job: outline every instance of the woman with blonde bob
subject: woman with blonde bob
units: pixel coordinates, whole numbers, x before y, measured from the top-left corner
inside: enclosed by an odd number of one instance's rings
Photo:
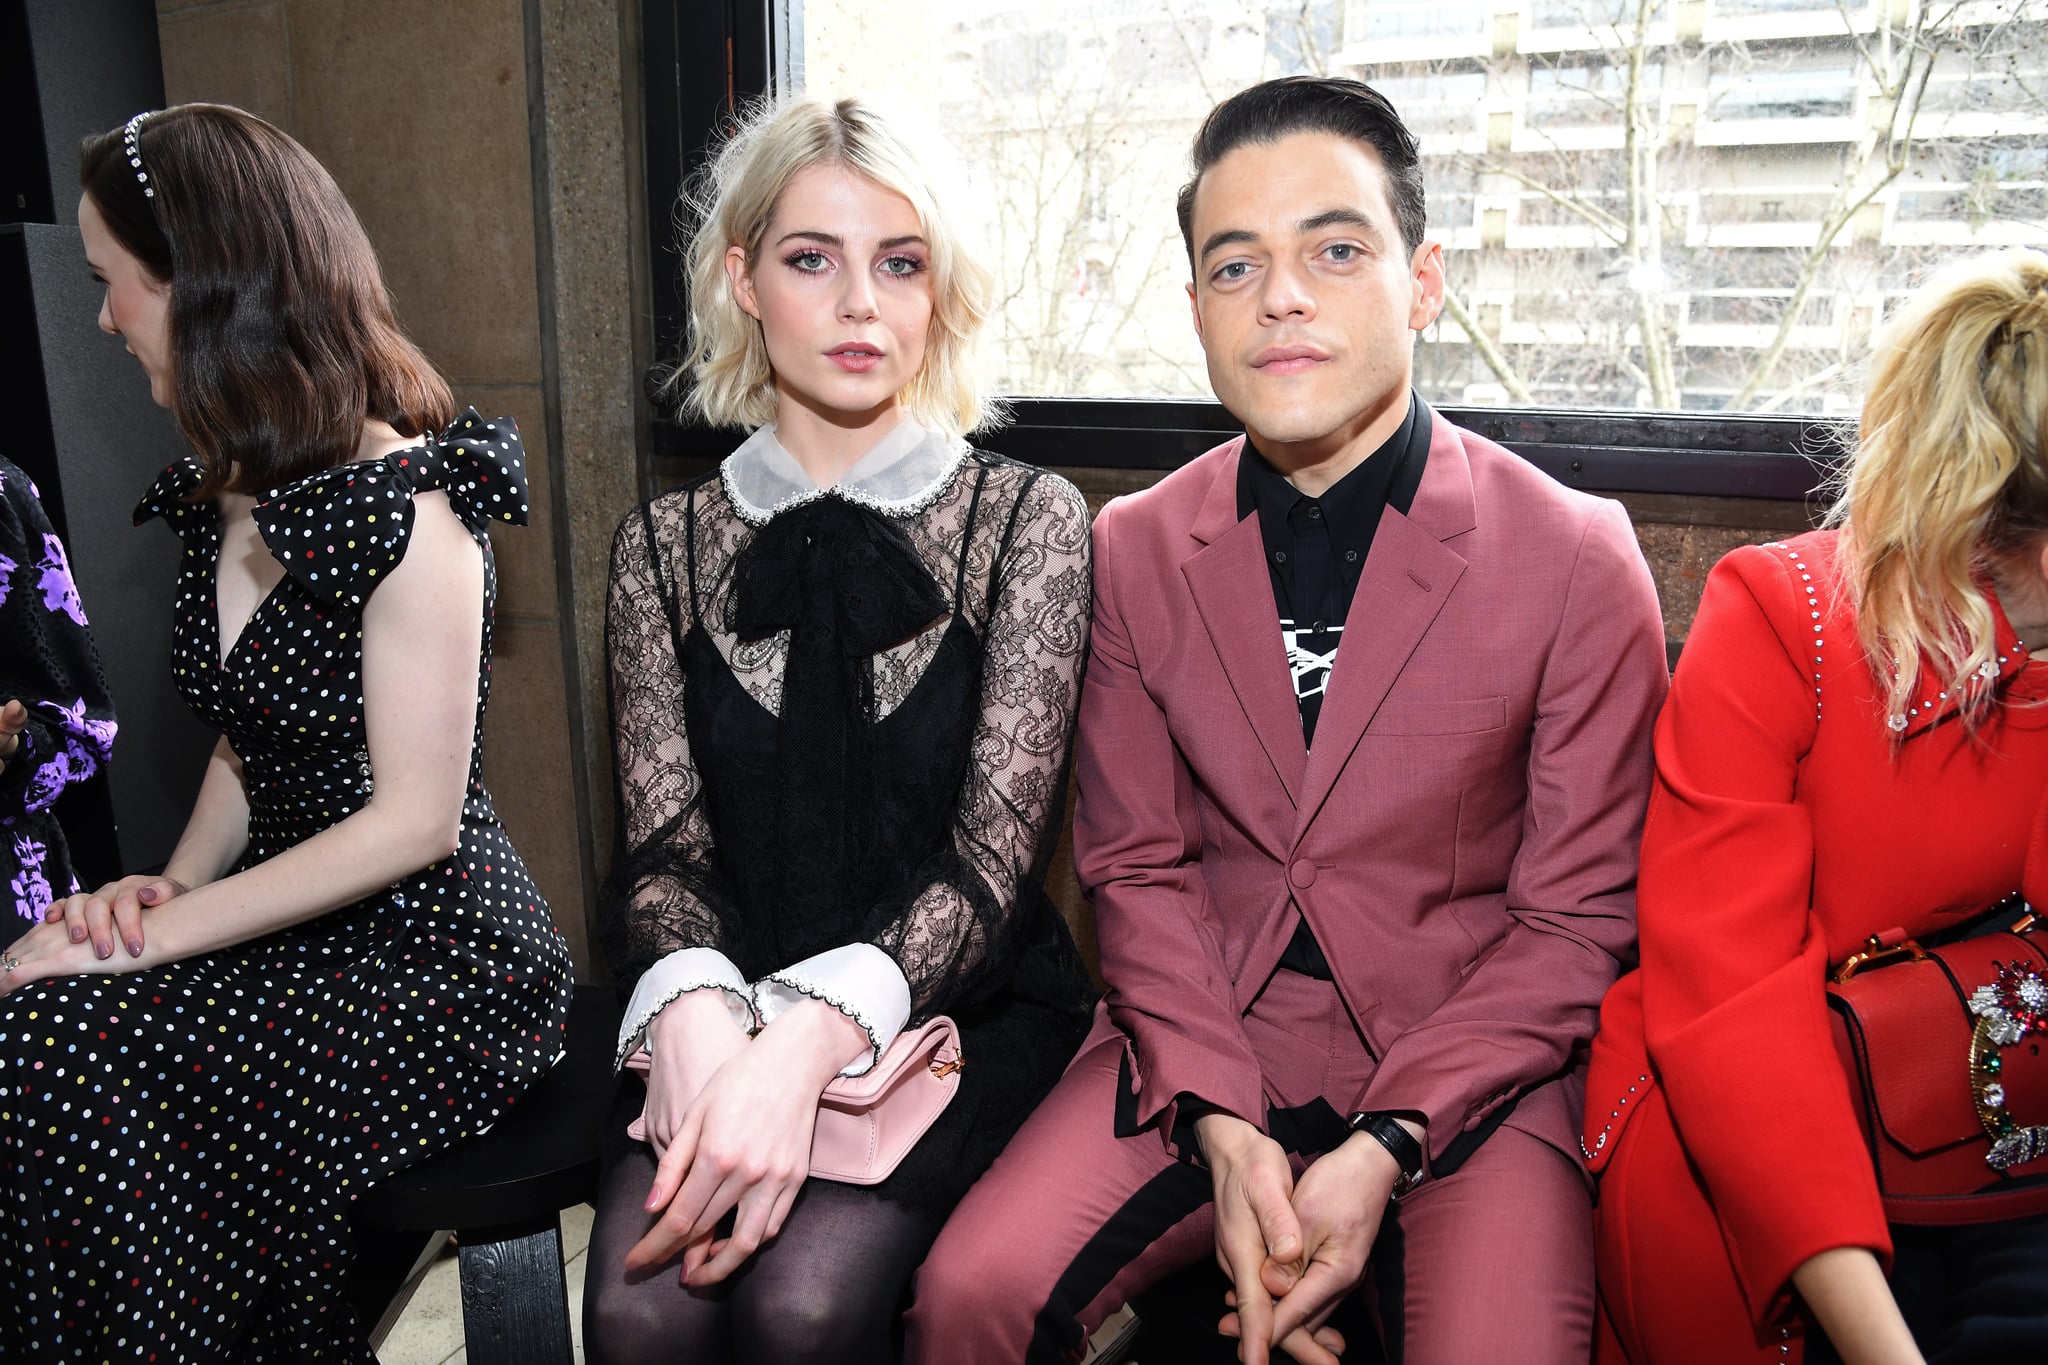
[[[1089,608],[1088,510],[1065,480],[970,447],[963,437],[990,416],[974,350],[994,289],[935,189],[959,182],[942,157],[860,101],[803,99],[757,109],[732,132],[695,191],[687,353],[669,388],[696,417],[754,431],[716,471],[640,508],[621,525],[614,547],[607,622],[621,845],[604,908],[608,952],[629,996],[619,1061],[646,1050],[647,1074],[623,1077],[591,1245],[584,1337],[592,1361],[879,1361],[895,1357],[898,1314],[916,1269],[950,1209],[1056,1078],[1085,1030],[1090,992],[1065,928],[1041,889],[1057,830]],[[902,1029],[943,1013],[959,1024],[965,1064],[955,1099],[886,1178],[861,1186],[807,1176],[819,1094],[835,1077],[864,1075]]]
[[[1823,1361],[1878,1365],[2048,1359],[2048,1217],[1953,1228],[1888,1226],[1869,1154],[1832,1041],[1824,988],[1829,973],[1874,934],[1896,927],[1924,942],[2015,919],[2018,900],[2048,906],[2048,859],[2030,858],[2048,814],[2048,540],[2048,255],[2019,249],[1962,261],[1922,289],[1879,336],[1858,437],[1828,529],[1732,553],[1713,571],[1656,735],[1656,780],[1644,835],[1638,903],[1642,966],[1611,989],[1594,1045],[1583,1146],[1599,1177],[1600,1362]],[[1962,1056],[1939,1085],[1968,1084]]]

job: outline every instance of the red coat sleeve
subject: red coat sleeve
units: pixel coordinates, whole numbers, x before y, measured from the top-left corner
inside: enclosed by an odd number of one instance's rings
[[[1703,1178],[1754,1318],[1767,1322],[1789,1307],[1791,1271],[1820,1251],[1848,1245],[1891,1255],[1885,1219],[1833,1044],[1825,1001],[1826,945],[1812,918],[1813,836],[1808,811],[1797,799],[1800,762],[1811,748],[1817,728],[1814,615],[1784,550],[1751,547],[1733,551],[1712,573],[1655,736],[1656,772],[1642,853],[1638,906],[1646,1039],[1681,1140]]]

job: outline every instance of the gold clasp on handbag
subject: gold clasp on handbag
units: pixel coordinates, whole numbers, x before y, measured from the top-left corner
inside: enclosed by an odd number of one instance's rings
[[[963,1069],[964,1065],[964,1055],[957,1052],[950,1058],[935,1057],[929,1068],[934,1078],[943,1079]]]
[[[1845,984],[1862,969],[1898,957],[1903,957],[1913,960],[1925,960],[1928,955],[1917,942],[1908,937],[1894,944],[1886,944],[1883,935],[1873,934],[1868,938],[1864,949],[1849,956],[1833,974],[1832,979],[1836,985]]]

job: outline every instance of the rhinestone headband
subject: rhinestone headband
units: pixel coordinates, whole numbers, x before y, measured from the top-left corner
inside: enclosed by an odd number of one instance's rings
[[[153,199],[155,192],[144,166],[139,147],[139,136],[141,125],[149,115],[145,111],[134,116],[124,125],[123,144],[126,154],[146,197]]]

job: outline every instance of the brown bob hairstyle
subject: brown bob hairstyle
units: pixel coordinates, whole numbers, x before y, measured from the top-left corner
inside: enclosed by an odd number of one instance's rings
[[[80,182],[116,240],[169,292],[167,349],[173,370],[173,414],[205,470],[196,498],[228,490],[256,494],[353,459],[367,418],[381,419],[407,437],[438,431],[454,419],[449,386],[399,325],[370,243],[333,179],[303,147],[276,127],[235,107],[194,103],[151,114],[139,124],[138,150],[155,197],[147,197],[123,146],[123,128],[87,137],[80,148]]]

